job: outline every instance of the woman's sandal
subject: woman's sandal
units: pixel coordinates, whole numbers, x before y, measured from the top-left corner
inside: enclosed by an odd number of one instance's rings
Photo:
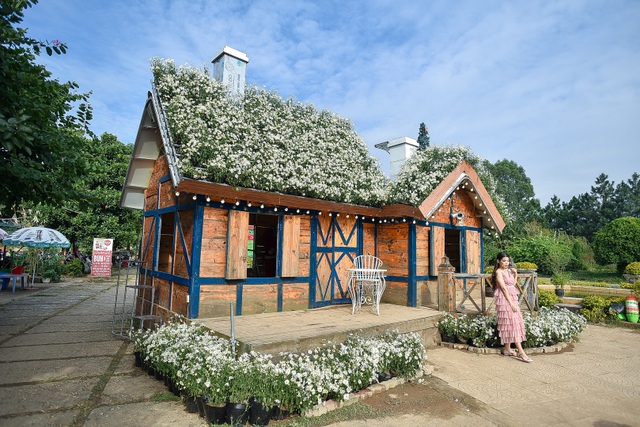
[[[529,363],[534,362],[532,361],[534,360],[527,356],[523,356],[523,354],[519,353],[516,358],[524,362]]]
[[[510,350],[503,349],[502,351],[502,355],[512,357],[516,356],[516,353],[514,351]]]

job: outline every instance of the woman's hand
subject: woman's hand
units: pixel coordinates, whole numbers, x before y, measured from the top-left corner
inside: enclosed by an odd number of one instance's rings
[[[517,306],[512,302],[511,301],[510,305],[513,312],[517,312]]]

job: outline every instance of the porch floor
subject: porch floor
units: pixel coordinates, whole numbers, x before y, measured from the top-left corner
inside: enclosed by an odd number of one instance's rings
[[[340,305],[308,310],[234,316],[236,347],[241,352],[255,351],[276,355],[281,352],[300,352],[323,345],[328,341],[341,342],[350,334],[356,334],[367,337],[388,330],[397,330],[402,333],[415,332],[419,333],[426,348],[437,345],[439,338],[436,324],[441,313],[434,309],[425,307],[415,308],[391,304],[381,304],[379,317],[367,305],[353,315],[351,305]],[[230,337],[230,318],[226,317],[194,319],[194,322],[200,323],[220,336]]]

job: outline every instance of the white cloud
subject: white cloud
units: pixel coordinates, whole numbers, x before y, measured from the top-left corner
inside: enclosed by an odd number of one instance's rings
[[[640,120],[640,3],[633,1],[482,2],[360,1],[177,1],[163,0],[129,1],[43,0],[24,14],[31,37],[62,40],[70,46],[67,56],[42,59],[59,79],[79,82],[82,91],[93,91],[92,102],[95,108],[94,131],[115,133],[123,142],[133,142],[150,82],[149,59],[155,56],[174,59],[178,64],[206,65],[224,44],[239,49],[249,55],[248,81],[349,117],[386,168],[386,153],[372,148],[375,143],[402,135],[416,137],[420,121],[428,123],[432,143],[456,143],[470,146],[476,153],[492,161],[507,158],[525,167],[543,204],[555,193],[563,200],[588,190],[602,171],[618,183],[638,171]]]

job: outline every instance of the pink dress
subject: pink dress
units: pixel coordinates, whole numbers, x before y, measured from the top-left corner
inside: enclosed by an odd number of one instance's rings
[[[509,293],[511,301],[515,303],[517,310],[514,312],[500,287],[496,286],[495,300],[496,310],[498,317],[498,331],[500,338],[502,344],[520,342],[525,341],[526,335],[522,316],[518,302],[518,291],[515,285],[515,277],[513,272],[509,269],[504,271],[502,275],[504,285]]]

